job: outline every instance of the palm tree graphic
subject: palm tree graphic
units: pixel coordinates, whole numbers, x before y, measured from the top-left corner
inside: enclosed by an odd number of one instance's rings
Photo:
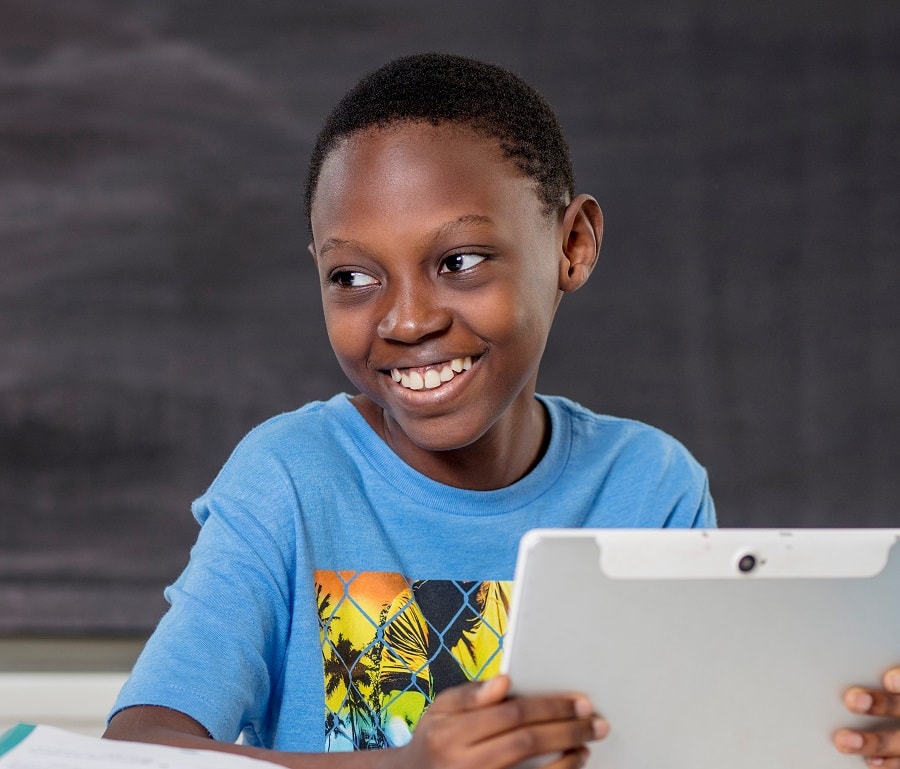
[[[339,633],[337,642],[330,642],[330,653],[324,658],[325,686],[326,699],[343,687],[346,693],[344,702],[349,715],[350,735],[354,747],[358,749],[378,746],[383,739],[377,723],[377,719],[363,693],[363,689],[372,689],[377,679],[376,666],[366,658],[370,655],[354,646],[351,640]]]

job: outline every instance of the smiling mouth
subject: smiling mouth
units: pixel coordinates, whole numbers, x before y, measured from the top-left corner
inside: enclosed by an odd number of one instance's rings
[[[461,358],[457,358],[441,363],[426,366],[400,369],[396,368],[389,370],[392,379],[406,389],[415,390],[433,390],[450,381],[459,374],[470,369],[473,363],[471,355]]]

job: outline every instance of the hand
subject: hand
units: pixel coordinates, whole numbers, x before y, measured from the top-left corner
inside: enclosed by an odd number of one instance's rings
[[[606,736],[608,729],[606,722],[595,715],[591,703],[582,695],[569,694],[507,698],[510,679],[506,676],[499,676],[482,683],[473,683],[447,689],[436,697],[417,725],[410,744],[398,749],[403,755],[400,765],[420,769],[505,769],[529,758],[544,756],[550,759],[545,765],[546,769],[574,769],[584,764],[588,755],[586,743]]]
[[[863,756],[869,766],[885,769],[900,769],[900,720],[889,729],[874,731],[865,731],[845,729],[839,730],[834,737],[834,743],[841,752]],[[844,695],[844,703],[849,710],[856,713],[900,719],[900,667],[889,670],[883,677],[883,690],[852,687]]]

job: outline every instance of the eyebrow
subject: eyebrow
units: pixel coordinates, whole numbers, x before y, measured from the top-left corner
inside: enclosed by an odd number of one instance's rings
[[[493,220],[487,216],[476,214],[467,214],[457,218],[438,227],[431,236],[431,240],[436,240],[453,232],[457,229],[470,225],[483,224],[492,224]]]
[[[329,251],[338,248],[354,248],[359,250],[362,249],[362,245],[356,241],[337,238],[332,237],[325,241],[319,249],[319,256],[325,255]]]
[[[456,230],[467,226],[491,224],[494,222],[490,217],[478,214],[466,214],[445,223],[436,228],[426,239],[432,242],[436,241],[451,234]],[[318,254],[323,255],[332,249],[349,248],[360,250],[365,250],[363,244],[357,241],[332,237],[323,242]]]

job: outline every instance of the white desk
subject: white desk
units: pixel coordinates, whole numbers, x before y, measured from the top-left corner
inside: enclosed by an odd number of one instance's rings
[[[36,672],[22,673],[0,672],[0,732],[19,722],[47,724],[82,733],[98,736],[103,732],[107,715],[128,674],[123,672],[55,673]]]

